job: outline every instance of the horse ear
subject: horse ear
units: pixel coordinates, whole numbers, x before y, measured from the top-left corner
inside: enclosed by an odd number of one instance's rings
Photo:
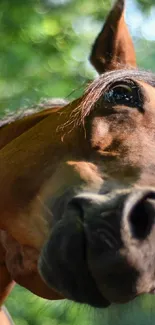
[[[109,14],[106,21],[104,26],[97,38],[93,46],[90,58],[90,61],[99,74],[103,73],[107,71],[119,69],[126,67],[136,67],[136,59],[134,47],[132,40],[125,22],[124,15],[125,0],[117,0],[115,4]]]

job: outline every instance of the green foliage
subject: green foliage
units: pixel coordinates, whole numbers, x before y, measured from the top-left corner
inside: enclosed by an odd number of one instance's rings
[[[13,109],[20,106],[28,106],[44,97],[67,97],[74,88],[79,88],[85,80],[93,75],[89,68],[84,65],[89,54],[89,44],[93,37],[92,30],[88,30],[85,34],[84,32],[89,26],[91,22],[94,27],[98,24],[95,18],[98,12],[95,2],[90,0],[89,3],[83,1],[66,3],[63,7],[61,6],[52,5],[52,0],[49,6],[42,2],[31,3],[33,1],[13,1],[1,0],[0,7],[1,18],[0,23],[1,36],[0,51],[0,65],[1,69],[0,82],[0,109],[8,108]],[[106,1],[103,5],[103,17],[104,17],[107,5]],[[92,16],[94,11],[94,19]]]
[[[90,66],[87,60],[92,43],[100,29],[111,5],[111,0],[44,0],[37,1],[29,0],[25,1],[19,0],[0,0],[0,112],[3,113],[6,109],[14,110],[20,107],[28,107],[44,98],[59,97],[65,97],[73,98],[79,96],[85,86],[86,82],[95,76],[95,72]],[[155,299],[146,297],[130,304],[122,306],[114,306],[109,309],[101,311],[92,309],[86,306],[80,307],[68,302],[48,302],[35,296],[23,289],[17,286],[7,301],[7,306],[17,325],[74,325],[78,324],[83,325],[130,325],[152,325],[155,321]],[[139,63],[141,67],[154,70],[155,43],[144,40],[137,37],[135,41]],[[154,5],[154,0],[138,0],[140,7],[148,13],[152,5]]]
[[[39,298],[33,295],[29,292],[21,287],[17,286],[14,290],[12,294],[8,299],[6,305],[12,316],[14,316],[14,320],[16,325],[69,325],[73,324],[76,325],[80,324],[83,325],[90,325],[91,323],[90,312],[93,318],[93,309],[87,306],[83,306],[81,307],[77,304],[75,304],[66,300],[62,302],[60,301],[50,302],[44,299]]]
[[[44,299],[39,298],[33,295],[30,292],[18,286],[13,290],[13,292],[8,299],[6,305],[8,309],[13,317],[15,325],[96,325],[153,325],[155,322],[155,297],[151,296],[144,296],[135,300],[130,303],[123,305],[114,305],[109,308],[105,309],[94,309],[84,305],[80,305],[72,303],[66,300],[62,302],[58,301],[52,302],[47,301]]]
[[[155,4],[154,1],[155,0],[148,0],[150,1],[146,0],[140,0],[138,1],[140,5],[140,6],[142,9],[143,10],[149,12],[150,8]]]
[[[47,0],[37,1],[29,0],[25,1],[15,0],[1,0],[0,5],[0,108],[1,113],[6,109],[13,109],[30,106],[43,98],[56,97],[76,97],[81,93],[86,82],[94,77],[95,71],[89,66],[88,59],[92,42],[102,26],[105,16],[111,6],[111,0],[85,0]],[[138,0],[141,5],[147,4],[147,7],[153,4],[153,0]],[[153,48],[155,53],[155,47],[153,43]]]

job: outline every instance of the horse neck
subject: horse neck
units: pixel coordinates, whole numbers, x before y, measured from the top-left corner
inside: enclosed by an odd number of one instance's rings
[[[3,144],[6,142],[4,135],[10,137],[11,139],[0,151],[1,168],[0,171],[0,193],[1,197],[0,210],[1,213],[9,209],[9,204],[12,210],[16,200],[19,206],[20,205],[32,200],[38,192],[43,184],[55,171],[57,167],[62,161],[73,160],[84,160],[89,149],[84,137],[84,131],[82,126],[74,127],[68,123],[73,109],[77,105],[77,101],[72,104],[68,105],[61,110],[50,113],[43,117],[38,115],[28,119],[24,119],[19,123],[17,120],[12,126],[4,127],[5,133],[1,130],[0,137],[4,137]],[[10,133],[14,129],[16,134],[11,138]],[[19,129],[16,127],[19,125]]]
[[[43,110],[39,112],[32,111],[32,113],[31,114],[26,116],[26,115],[21,118],[16,119],[13,121],[9,122],[9,120],[3,125],[0,128],[0,149],[1,149],[10,142],[17,137],[18,137],[25,132],[34,126],[45,118],[46,118],[50,115],[64,108],[62,107],[51,107],[53,108]]]

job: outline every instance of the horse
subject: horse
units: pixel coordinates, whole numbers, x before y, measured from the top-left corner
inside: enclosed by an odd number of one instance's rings
[[[87,303],[94,306],[107,307],[110,303],[126,301],[133,298],[138,294],[153,291],[153,284],[152,265],[148,285],[141,287],[142,274],[147,282],[150,258],[154,261],[153,249],[149,253],[145,247],[149,246],[148,236],[152,236],[153,231],[152,210],[154,211],[154,174],[155,154],[154,150],[155,132],[155,112],[154,108],[155,94],[155,75],[150,72],[137,70],[134,47],[124,18],[125,0],[117,0],[109,14],[103,28],[95,41],[91,51],[90,60],[100,76],[89,84],[84,94],[70,103],[65,103],[43,110],[13,117],[2,121],[0,129],[0,199],[0,305],[2,305],[16,282],[40,297],[52,300],[67,298],[81,303]],[[105,237],[107,242],[109,258],[106,273],[114,264],[113,258],[120,248],[123,262],[117,265],[115,280],[112,285],[116,282],[118,274],[124,272],[130,276],[131,267],[135,285],[140,287],[131,296],[132,281],[129,281],[129,289],[122,291],[117,286],[116,291],[110,289],[110,275],[107,281],[108,289],[97,267],[100,260],[98,255],[102,253],[102,241],[97,241],[97,235],[91,236],[100,223],[98,218],[92,219],[92,212],[99,200],[103,201],[99,213],[110,203],[112,212],[118,205],[120,220],[126,220],[122,228],[119,220],[116,224],[119,236],[113,234],[115,227],[115,218],[110,219]],[[134,188],[138,188],[141,194],[148,193],[144,198],[149,205],[149,216],[144,221],[144,228],[148,226],[149,230],[143,238],[134,238],[124,212],[132,197],[134,202]],[[82,204],[77,199],[78,195],[87,195],[88,199],[81,200],[87,208],[88,218],[86,224],[90,222],[90,230],[83,230],[84,219],[77,216],[83,214]],[[132,190],[129,196],[117,196],[117,190],[124,191]],[[116,243],[115,254],[110,255],[109,249],[110,244],[114,250],[114,238]],[[135,261],[135,250],[142,257],[139,263]],[[89,244],[92,244],[93,258],[89,258]],[[115,198],[109,202],[109,193],[115,193]],[[126,231],[130,240],[125,240],[123,236]],[[145,243],[144,250],[140,249],[142,239]],[[97,196],[95,200],[91,198],[92,193]],[[98,220],[96,226],[92,220]],[[145,190],[145,186],[153,189]],[[138,208],[136,215],[140,216]],[[142,263],[145,259],[149,263]],[[70,245],[74,236],[73,245]]]

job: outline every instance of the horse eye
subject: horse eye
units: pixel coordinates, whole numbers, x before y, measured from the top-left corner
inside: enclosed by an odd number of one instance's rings
[[[111,104],[111,109],[114,109],[114,106],[120,105],[133,108],[137,108],[141,113],[144,113],[144,107],[143,109],[144,102],[144,98],[143,94],[142,89],[137,83],[131,80],[130,80],[119,83],[118,82],[114,84],[105,92],[103,97],[104,103],[107,103]]]
[[[127,104],[129,102],[131,103],[135,97],[134,94],[135,87],[125,84],[119,84],[112,87],[109,91],[105,93],[104,98],[106,101],[115,103],[116,104]]]

